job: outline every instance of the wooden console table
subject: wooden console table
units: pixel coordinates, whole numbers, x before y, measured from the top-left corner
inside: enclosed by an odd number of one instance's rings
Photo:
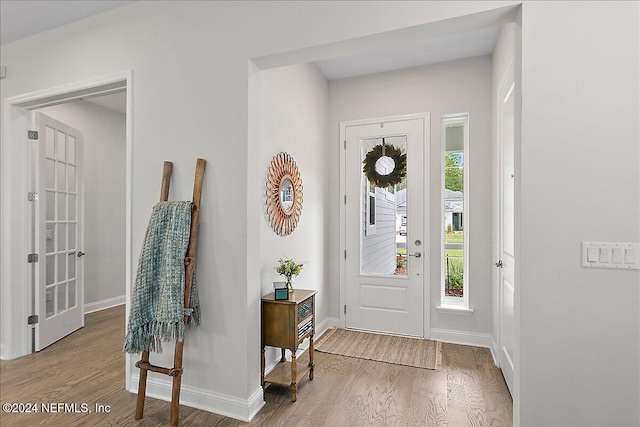
[[[265,382],[290,387],[292,401],[297,401],[297,383],[309,372],[309,381],[314,379],[314,343],[313,339],[315,331],[315,290],[307,290],[297,289],[289,295],[289,300],[275,300],[274,292],[263,297],[261,305],[262,313],[262,344],[261,383],[265,389]],[[265,377],[265,346],[281,347],[281,362]],[[299,370],[296,361],[296,349],[305,338],[309,338],[309,364]],[[291,362],[285,362],[285,349],[290,349],[292,356]]]

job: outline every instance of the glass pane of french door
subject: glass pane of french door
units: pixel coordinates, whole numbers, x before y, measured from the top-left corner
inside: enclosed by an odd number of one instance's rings
[[[78,183],[76,160],[76,142],[74,137],[68,135],[64,132],[47,127],[45,143],[46,167],[46,254],[46,318],[56,316],[77,305],[76,296],[76,285],[77,211],[78,207],[76,203]]]

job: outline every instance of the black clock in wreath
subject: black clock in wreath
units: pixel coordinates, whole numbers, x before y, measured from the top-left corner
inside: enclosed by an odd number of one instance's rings
[[[395,185],[401,182],[406,175],[406,167],[407,163],[406,154],[400,149],[391,144],[385,144],[383,137],[382,143],[375,146],[367,153],[363,162],[363,172],[371,184],[375,187],[384,188]]]

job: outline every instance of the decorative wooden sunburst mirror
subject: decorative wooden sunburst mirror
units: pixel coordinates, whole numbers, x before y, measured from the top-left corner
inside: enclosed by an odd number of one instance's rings
[[[297,225],[302,211],[303,195],[303,189],[302,180],[296,164],[292,157],[288,153],[282,152],[274,156],[267,171],[266,188],[266,198],[267,212],[273,231],[280,236],[285,236],[291,234],[295,229]]]

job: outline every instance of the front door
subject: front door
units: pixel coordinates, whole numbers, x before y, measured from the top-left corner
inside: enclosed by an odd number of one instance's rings
[[[34,113],[34,120],[39,136],[33,151],[34,155],[36,192],[39,196],[36,203],[34,228],[36,251],[39,255],[39,260],[36,266],[34,299],[38,321],[35,327],[35,350],[39,351],[83,326],[83,256],[82,148],[81,132],[41,113]]]
[[[514,278],[515,274],[514,227],[514,173],[515,169],[514,156],[514,119],[515,115],[514,96],[514,82],[512,68],[499,89],[499,105],[498,109],[499,117],[498,133],[500,149],[500,238],[499,243],[500,259],[497,265],[500,269],[499,276],[500,306],[500,341],[499,362],[509,389],[513,391],[514,359],[515,333],[514,320],[515,294],[517,290]]]
[[[349,328],[419,337],[424,337],[424,286],[426,250],[424,215],[425,188],[424,184],[425,142],[429,134],[429,114],[418,116],[380,119],[363,122],[344,123],[346,216],[345,221],[345,257],[345,326]],[[395,172],[395,165],[386,154],[399,150],[407,155],[406,174],[397,184],[388,187],[372,185],[363,172],[363,160],[373,149],[385,154],[374,168],[382,177]]]

